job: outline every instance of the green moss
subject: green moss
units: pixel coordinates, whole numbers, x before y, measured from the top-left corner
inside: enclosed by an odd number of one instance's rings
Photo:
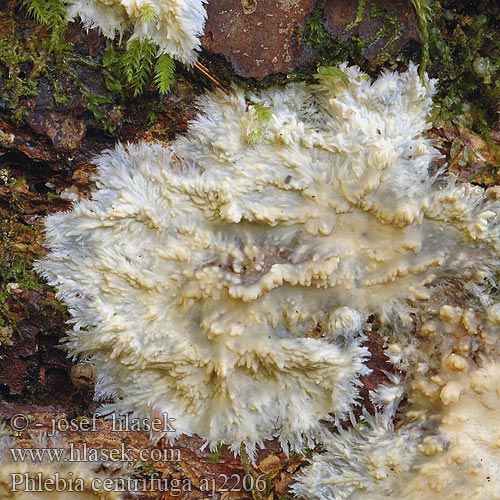
[[[122,94],[128,90],[136,97],[140,96],[153,82],[157,91],[163,95],[168,93],[172,88],[175,82],[175,64],[171,57],[167,54],[158,55],[159,49],[158,45],[148,40],[134,39],[126,45],[118,45],[114,43],[108,42],[103,57],[103,67],[105,71],[106,85],[108,90]]]
[[[88,109],[93,113],[96,120],[102,124],[105,130],[110,130],[104,115],[105,111],[92,105],[92,100],[86,98],[85,83],[79,78],[75,68],[87,64],[94,64],[89,57],[81,57],[76,55],[72,44],[65,41],[64,37],[65,21],[61,20],[59,0],[25,1],[26,9],[43,25],[36,27],[22,18],[16,18],[15,12],[0,12],[0,22],[3,38],[0,42],[0,84],[3,84],[4,90],[0,95],[0,100],[6,109],[10,109],[12,120],[19,126],[28,112],[27,105],[28,99],[40,95],[42,82],[48,83],[56,106],[62,107],[80,95],[88,105]]]
[[[323,14],[325,6],[325,1],[320,1],[309,17],[302,33],[302,38],[305,44],[314,50],[316,66],[322,64],[329,66],[334,66],[348,59],[359,63],[363,63],[362,49],[368,44],[357,36],[353,36],[345,40],[340,40],[334,41],[324,27],[323,22]]]
[[[21,295],[16,292],[21,291],[37,291],[48,290],[47,285],[42,282],[32,269],[32,263],[29,257],[23,254],[23,250],[22,246],[17,252],[7,256],[4,249],[12,237],[12,233],[3,229],[0,232],[0,268],[0,325],[5,328],[9,328],[14,332],[19,333],[17,326],[19,319],[24,319],[29,317],[29,310]]]
[[[10,110],[11,118],[16,125],[21,125],[28,112],[28,101],[41,94],[41,83],[50,85],[50,93],[56,107],[62,108],[81,98],[88,110],[105,132],[112,133],[117,128],[116,111],[124,108],[130,96],[137,97],[151,86],[155,86],[159,93],[164,94],[171,89],[175,80],[175,66],[168,54],[157,57],[158,47],[153,42],[134,40],[128,44],[107,43],[103,53],[82,54],[81,48],[69,43],[65,18],[66,10],[61,0],[24,0],[21,15],[10,7],[0,12],[0,85],[3,90],[0,94],[0,107]],[[23,15],[34,18],[39,25],[31,23]],[[102,79],[105,83],[105,89],[95,84]],[[90,74],[95,75],[93,83],[88,82]]]
[[[392,62],[393,57],[389,54],[388,49],[398,38],[404,27],[395,13],[383,8],[374,3],[370,3],[368,9],[366,0],[358,0],[355,19],[333,40],[325,28],[323,22],[323,13],[327,3],[322,0],[318,3],[306,22],[302,35],[304,42],[314,50],[316,63],[333,67],[344,61],[348,60],[358,65],[366,72],[384,63]],[[359,25],[364,18],[374,19],[380,19],[384,21],[371,37],[363,38],[357,35],[354,29]],[[364,50],[383,40],[383,44],[377,51],[377,60],[368,62],[363,55]]]
[[[30,16],[31,16],[39,23],[47,27],[50,34],[49,43],[49,48],[57,51],[61,49],[61,44],[64,44],[62,36],[66,28],[67,23],[66,18],[66,9],[62,1],[63,0],[23,0],[23,4]]]
[[[467,9],[460,10],[436,6],[436,25],[430,29],[430,55],[433,62],[429,72],[439,80],[439,91],[433,116],[436,124],[440,126],[446,121],[450,120],[459,125],[480,133],[489,141],[489,131],[498,118],[500,107],[500,40],[498,36],[500,7],[495,7],[485,0],[478,2],[475,12]]]
[[[175,64],[172,58],[167,54],[161,54],[157,59],[155,64],[154,73],[154,80],[156,87],[161,94],[166,94],[170,91],[173,86],[175,82]]]
[[[29,312],[24,295],[25,291],[48,291],[49,287],[38,276],[32,269],[33,247],[37,239],[35,227],[24,223],[18,214],[25,213],[24,205],[26,201],[23,194],[26,190],[26,182],[24,178],[17,178],[11,175],[10,170],[6,167],[0,170],[0,183],[3,195],[0,206],[0,326],[20,335],[17,325],[20,319],[29,318]]]
[[[263,136],[267,127],[267,125],[270,120],[272,115],[270,108],[266,106],[264,102],[258,102],[254,104],[249,106],[249,111],[252,110],[254,114],[253,118],[254,122],[251,130],[247,138],[248,144],[253,144],[259,141]]]
[[[210,463],[215,464],[213,463],[218,463],[221,455],[224,449],[224,444],[221,440],[217,444],[216,450],[210,453],[207,459],[207,462]]]
[[[15,285],[15,288],[20,288],[26,290],[44,290],[46,287],[38,278],[31,269],[31,263],[21,260],[17,260],[12,261],[2,262],[0,266],[0,279],[3,284],[7,285],[5,289],[0,294],[0,303],[3,297],[4,298],[9,295],[9,285]]]
[[[0,94],[0,101],[4,107],[10,108],[13,112],[12,116],[15,123],[19,124],[27,112],[27,108],[24,106],[23,99],[27,97],[31,97],[38,94],[38,78],[34,71],[29,68],[35,68],[36,56],[26,52],[21,43],[12,36],[5,40],[0,40],[0,77],[3,82],[3,90]]]
[[[306,22],[305,28],[302,34],[302,38],[306,45],[321,51],[330,52],[334,49],[334,43],[332,39],[325,29],[323,23],[323,5],[322,8],[315,8]]]
[[[430,0],[411,0],[417,14],[420,28],[424,41],[422,49],[422,55],[419,69],[421,77],[425,74],[429,61],[429,26],[431,25],[433,12],[433,2]]]
[[[349,30],[358,25],[362,20],[364,15],[366,4],[366,0],[358,0],[358,4],[354,21],[349,24],[346,29]]]

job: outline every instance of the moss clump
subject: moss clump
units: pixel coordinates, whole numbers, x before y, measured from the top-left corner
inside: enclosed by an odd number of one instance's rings
[[[65,21],[66,9],[60,0],[25,0],[20,9],[12,4],[0,12],[0,86],[4,89],[0,96],[0,108],[8,112],[13,122],[18,126],[22,125],[31,108],[31,102],[41,95],[49,95],[55,109],[71,114],[75,106],[84,106],[96,123],[97,127],[112,134],[120,124],[122,112],[131,94],[136,97],[152,86],[161,94],[168,93],[175,82],[175,65],[168,55],[157,56],[157,46],[149,41],[132,40],[128,45],[105,42],[86,36],[75,26],[69,27]]]
[[[63,42],[62,36],[67,24],[66,19],[66,9],[62,0],[23,0],[23,4],[32,18],[33,17],[38,23],[47,26],[50,33],[50,45],[54,50],[58,50]]]
[[[12,174],[9,168],[5,167],[0,172],[0,323],[4,338],[7,331],[22,337],[18,325],[29,318],[34,310],[39,315],[55,316],[56,312],[61,313],[66,309],[54,298],[50,288],[32,269],[32,261],[42,253],[42,247],[43,237],[41,225],[36,223],[38,207],[49,206],[41,200],[42,195],[36,194],[24,177],[18,177]],[[0,340],[0,344],[7,345],[5,341]],[[31,302],[36,303],[34,308]]]
[[[207,457],[207,462],[210,463],[214,464],[219,462],[221,456],[224,450],[224,443],[220,440],[217,444],[217,448],[209,454],[208,459]]]
[[[0,83],[3,84],[3,90],[0,94],[0,104],[2,108],[9,108],[12,112],[12,118],[16,124],[20,124],[23,118],[28,112],[23,100],[28,97],[36,96],[38,92],[38,82],[40,69],[45,62],[45,58],[39,53],[30,53],[24,47],[22,41],[18,39],[15,33],[15,28],[13,23],[7,30],[4,21],[5,21],[4,14],[0,12],[0,20],[4,28],[2,32],[4,38],[0,40]]]
[[[423,76],[429,63],[429,27],[432,21],[433,7],[433,0],[411,0],[417,15],[424,42],[422,49],[422,54],[420,68],[420,75]]]
[[[109,90],[123,92],[125,86],[132,91],[135,97],[141,95],[153,79],[156,88],[160,94],[167,94],[175,82],[175,64],[172,58],[167,54],[157,55],[159,49],[158,45],[148,40],[135,38],[124,47],[109,42],[104,53],[103,66],[106,70],[106,81]]]
[[[305,44],[314,50],[314,57],[316,65],[323,64],[330,66],[335,66],[347,59],[362,65],[364,61],[362,54],[363,49],[368,43],[357,36],[353,36],[344,41],[340,40],[334,41],[324,27],[323,21],[325,2],[321,0],[316,6],[307,21],[302,36]]]
[[[436,9],[436,24],[430,29],[430,53],[432,62],[431,73],[440,81],[437,103],[434,113],[435,122],[438,126],[447,121],[452,121],[457,124],[483,134],[487,140],[489,131],[498,118],[500,107],[500,41],[498,34],[500,27],[500,5],[486,0],[480,0],[473,10],[468,6],[461,6],[461,2],[442,2]]]
[[[391,54],[391,48],[401,35],[405,28],[396,13],[382,7],[375,2],[368,3],[364,0],[358,0],[355,18],[333,40],[324,26],[324,14],[327,2],[321,0],[316,6],[306,23],[302,36],[305,43],[314,50],[316,64],[324,64],[330,66],[335,66],[346,60],[352,61],[364,70],[369,72],[382,64],[391,65],[399,59],[400,54]],[[372,25],[376,27],[370,36],[362,36],[356,32],[356,27],[365,19],[377,22]],[[375,46],[377,47],[370,57],[370,62],[366,57],[366,51]]]
[[[54,5],[59,5],[58,0],[46,0],[44,12],[39,1],[26,4],[26,8],[41,24],[35,25],[22,15],[26,10],[17,13],[13,6],[0,13],[0,83],[5,91],[0,94],[0,103],[5,110],[10,112],[11,118],[16,125],[21,125],[28,113],[29,101],[40,95],[50,95],[55,108],[65,109],[80,99],[84,102],[98,124],[106,131],[111,132],[117,127],[111,116],[112,105],[103,107],[103,103],[116,105],[117,98],[104,90],[102,96],[99,90],[93,89],[81,75],[100,69],[88,54],[84,55],[78,53],[74,44],[66,41],[65,23],[61,18],[59,9],[54,10],[58,15],[54,18],[47,14]],[[93,105],[96,99],[98,105]]]

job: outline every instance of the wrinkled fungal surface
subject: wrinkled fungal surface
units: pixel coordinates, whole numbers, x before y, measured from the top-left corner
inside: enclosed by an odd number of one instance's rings
[[[168,146],[141,143],[105,152],[97,161],[96,189],[91,199],[76,202],[70,212],[51,215],[46,222],[48,255],[36,265],[69,307],[74,323],[65,343],[71,355],[88,358],[96,365],[99,377],[97,397],[115,396],[115,403],[106,410],[126,411],[142,417],[165,412],[175,419],[176,432],[198,433],[213,447],[221,439],[237,450],[243,442],[251,454],[266,439],[277,437],[285,450],[299,450],[317,440],[333,440],[324,423],[347,415],[356,402],[359,377],[367,373],[363,329],[368,316],[376,313],[382,322],[388,355],[401,373],[429,378],[438,373],[442,357],[453,349],[455,333],[446,331],[446,311],[440,316],[442,282],[458,276],[470,293],[481,291],[478,308],[495,307],[485,293],[498,266],[498,191],[456,182],[428,170],[437,153],[425,135],[435,82],[420,79],[414,66],[402,74],[386,73],[373,82],[356,68],[341,65],[341,75],[322,75],[316,85],[296,84],[251,95],[211,93],[199,100],[200,112],[187,133]],[[446,332],[426,371],[414,369],[410,361],[426,358],[415,333],[417,315],[429,327],[435,320]],[[412,388],[402,375],[396,388],[373,394],[374,402],[386,416],[376,439],[389,435],[401,392]],[[483,339],[496,336],[492,326]],[[481,350],[470,348],[468,356]]]
[[[125,33],[132,33],[131,39],[138,38],[150,39],[158,44],[162,52],[166,52],[179,61],[190,64],[196,60],[200,44],[198,37],[202,34],[206,18],[206,12],[203,5],[203,0],[164,1],[140,0],[65,0],[68,6],[68,14],[71,19],[79,17],[86,28],[99,28],[105,37],[114,38],[117,33],[120,37]]]
[[[299,496],[313,500],[338,499],[432,499],[436,498],[448,500],[461,497],[473,500],[494,499],[499,498],[500,436],[498,421],[500,414],[500,362],[484,362],[483,368],[471,368],[471,362],[452,353],[444,359],[448,370],[456,372],[447,385],[460,385],[462,394],[452,402],[447,402],[439,408],[436,404],[426,408],[425,417],[417,418],[414,404],[406,416],[406,422],[395,429],[393,425],[393,415],[389,412],[383,412],[375,417],[366,416],[365,421],[347,431],[342,431],[324,442],[326,452],[315,457],[311,465],[293,488]]]

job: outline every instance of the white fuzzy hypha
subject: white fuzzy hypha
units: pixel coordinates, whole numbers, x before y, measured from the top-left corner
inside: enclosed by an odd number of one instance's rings
[[[463,498],[469,500],[500,499],[500,430],[498,424],[500,417],[500,363],[491,361],[469,373],[465,360],[454,360],[452,370],[464,372],[457,378],[462,378],[462,393],[453,402],[433,408],[434,414],[428,408],[426,417],[418,424],[415,418],[411,418],[397,430],[393,429],[391,415],[382,414],[374,418],[368,416],[366,421],[325,441],[326,452],[315,457],[312,464],[293,487],[294,492],[309,500],[381,500],[385,499],[400,500],[426,500]]]
[[[305,474],[297,479],[300,481],[292,486],[292,490],[299,496],[308,500],[333,500],[360,499],[381,500],[385,498],[406,500],[411,497],[392,496],[396,478],[408,472],[415,461],[421,431],[415,426],[411,426],[403,431],[394,432],[391,414],[381,414],[374,417],[367,416],[349,431],[342,431],[337,435],[325,441],[326,452],[313,458],[313,464],[305,470]]]
[[[46,220],[48,255],[35,266],[58,288],[75,321],[66,343],[70,354],[88,357],[96,364],[100,379],[96,396],[115,395],[117,408],[144,416],[161,410],[176,418],[177,432],[196,432],[213,444],[222,439],[237,449],[243,441],[251,451],[266,438],[278,437],[285,448],[299,449],[324,432],[321,421],[348,412],[355,401],[359,376],[367,373],[361,328],[368,315],[377,312],[387,325],[410,322],[413,302],[429,298],[429,284],[441,276],[465,274],[480,282],[489,273],[493,251],[498,250],[498,231],[493,219],[499,207],[481,188],[431,177],[427,169],[436,152],[425,135],[434,82],[421,82],[414,66],[405,74],[387,73],[372,83],[356,68],[342,66],[347,81],[327,76],[314,86],[296,84],[255,95],[213,93],[200,98],[200,113],[186,134],[168,147],[148,144],[117,148],[98,158],[97,188],[92,199],[75,203],[71,212],[55,214]]]
[[[64,0],[68,5],[68,11],[70,18],[80,17],[86,28],[99,28],[106,37],[114,38],[117,33],[120,37],[125,33],[130,33],[132,38],[139,38],[150,39],[158,44],[161,52],[165,52],[183,63],[192,64],[197,58],[196,51],[200,49],[200,43],[198,37],[202,34],[206,18],[206,12],[203,6],[204,0]]]

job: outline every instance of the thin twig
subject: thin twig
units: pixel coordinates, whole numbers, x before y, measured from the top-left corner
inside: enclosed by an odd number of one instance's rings
[[[214,75],[202,64],[199,61],[194,62],[194,67],[207,78],[219,89],[223,91],[227,95],[229,95],[233,92],[229,89]]]

